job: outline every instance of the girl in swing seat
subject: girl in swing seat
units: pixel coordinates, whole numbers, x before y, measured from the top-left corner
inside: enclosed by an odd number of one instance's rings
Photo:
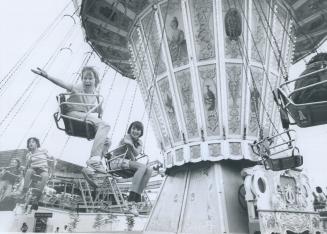
[[[106,170],[103,165],[101,161],[103,148],[107,135],[110,130],[110,126],[101,119],[95,116],[85,114],[94,106],[88,105],[89,106],[77,105],[71,105],[67,104],[67,109],[65,114],[68,116],[92,122],[96,128],[96,133],[91,151],[90,156],[86,163],[87,165],[96,171],[102,173],[106,173]],[[89,66],[85,66],[82,70],[81,84],[76,85],[70,84],[63,80],[53,77],[49,75],[43,70],[39,68],[36,70],[30,70],[33,72],[47,79],[60,87],[61,87],[72,93],[67,102],[87,104],[92,104],[96,105],[97,101],[97,96],[89,96],[73,95],[76,94],[96,94],[96,89],[99,83],[99,77],[97,72],[94,68]],[[101,115],[103,110],[100,107],[99,110],[95,110]]]
[[[121,165],[122,169],[129,169],[135,171],[135,173],[132,179],[132,183],[129,194],[128,198],[129,206],[129,212],[137,216],[138,212],[136,207],[136,203],[141,201],[141,196],[150,178],[152,173],[152,169],[141,163],[136,161],[136,157],[141,153],[143,144],[140,138],[143,134],[144,130],[143,124],[138,121],[134,121],[136,122],[131,123],[128,129],[127,133],[124,137],[120,142],[120,145],[127,145],[129,149],[125,158]]]

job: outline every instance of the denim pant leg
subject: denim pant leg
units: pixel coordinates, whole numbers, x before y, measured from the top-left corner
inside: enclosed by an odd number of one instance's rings
[[[27,170],[25,174],[24,183],[24,184],[23,188],[26,189],[28,189],[31,183],[31,179],[32,175],[36,172],[31,168],[30,168],[28,169]]]
[[[143,164],[135,161],[129,161],[129,168],[136,171],[133,177],[131,186],[130,191],[140,194],[143,192],[144,187],[143,183],[144,184],[143,180],[149,180],[143,177],[147,176],[146,175],[147,169],[146,165]],[[143,190],[142,188],[143,186]]]
[[[42,191],[43,191],[45,186],[46,186],[47,182],[48,182],[49,176],[48,172],[44,171],[40,173],[41,178],[41,182],[40,180],[38,188]]]
[[[98,118],[91,114],[87,116],[86,120],[90,121],[95,124],[96,129],[96,133],[90,155],[91,157],[96,156],[101,156],[102,154],[103,147],[107,136],[110,130],[110,125]],[[84,119],[87,113],[75,111],[72,111],[67,113],[67,115],[73,117],[81,119]]]
[[[144,175],[140,184],[139,190],[138,193],[141,194],[142,194],[151,177],[152,173],[152,169],[147,167]]]

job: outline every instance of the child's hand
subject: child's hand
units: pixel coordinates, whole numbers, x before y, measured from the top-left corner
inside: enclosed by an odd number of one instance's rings
[[[36,74],[44,77],[47,78],[48,76],[47,72],[42,69],[38,67],[37,70],[31,69],[32,72]]]

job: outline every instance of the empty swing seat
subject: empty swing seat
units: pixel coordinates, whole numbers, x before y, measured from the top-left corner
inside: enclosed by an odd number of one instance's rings
[[[327,124],[327,53],[323,53],[315,56],[309,63],[306,69],[299,78],[282,84],[277,90],[276,95],[277,93],[276,101],[281,108],[287,111],[294,120],[296,125],[300,127],[309,127],[318,125]],[[292,90],[292,85],[295,88]]]
[[[253,144],[252,147],[253,152],[261,158],[266,170],[279,171],[289,169],[293,169],[299,167],[303,165],[303,157],[299,153],[299,149],[294,146],[294,137],[292,137],[293,133],[295,134],[295,130],[288,130],[286,131],[271,137],[267,137]],[[276,141],[274,145],[273,143]]]
[[[67,111],[66,110],[67,105],[83,106],[87,108],[90,104],[77,103],[67,102],[67,97],[71,95],[70,93],[65,93],[57,95],[57,100],[59,104],[59,112],[54,113],[54,117],[57,128],[66,132],[67,135],[72,136],[81,137],[90,140],[94,139],[96,132],[96,128],[94,124],[90,121],[77,118],[66,115]],[[98,101],[97,105],[92,105],[92,107],[87,113],[86,111],[86,116],[92,113],[100,107],[103,101],[102,96],[93,94],[75,94],[73,95],[86,96],[96,96]],[[63,122],[63,128],[59,123],[62,118]],[[100,119],[100,113],[99,116]]]
[[[269,169],[273,171],[279,171],[289,169],[293,169],[299,167],[303,165],[303,157],[300,155],[293,155],[295,156],[291,156],[282,158],[278,158],[272,159],[270,158],[264,161],[265,168]]]

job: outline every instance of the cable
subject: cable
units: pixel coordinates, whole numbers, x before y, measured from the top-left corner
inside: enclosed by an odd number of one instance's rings
[[[117,118],[115,120],[112,130],[110,137],[111,140],[113,136],[114,135],[115,129],[117,125],[118,121],[118,119],[122,110],[123,102],[125,101],[128,88],[130,84],[130,81],[132,80],[129,79],[125,89],[123,95],[122,101],[120,106],[119,109],[117,116]]]
[[[241,46],[239,41],[237,41],[239,50],[242,56],[245,60],[246,64],[245,64],[247,69],[245,69],[250,71],[248,72],[250,72],[254,90],[259,94],[258,96],[265,112],[267,112],[265,106],[261,96],[261,94],[258,89],[252,72],[251,67],[248,70],[249,64],[248,55],[242,52],[242,46]],[[260,121],[259,113],[257,112],[260,110],[255,110],[255,113],[257,122],[259,129],[262,129]],[[278,130],[271,119],[270,118],[269,114],[267,113],[267,115],[272,125],[278,133]],[[246,79],[249,89],[250,87],[250,83],[249,85],[248,80],[247,71],[246,74]],[[246,19],[245,13],[244,12],[242,8],[243,17]],[[231,7],[229,0],[227,0],[229,7],[230,9]],[[245,41],[244,35],[242,33],[243,41]],[[248,50],[246,47],[244,51],[246,51]],[[235,2],[235,0],[234,1],[234,5],[236,5]],[[244,43],[244,46],[246,46],[246,43]],[[264,71],[264,66],[263,69]]]
[[[21,109],[26,102],[28,98],[32,95],[32,91],[40,81],[41,80],[39,77],[35,77],[32,81],[23,92],[23,93],[16,101],[9,111],[5,116],[0,122],[0,127],[1,127],[21,101],[22,101],[22,104],[18,107],[16,112],[12,118],[11,117],[10,121],[3,131],[1,132],[0,137],[3,135],[6,130],[10,125],[17,114]],[[59,51],[62,46],[61,46],[71,33],[74,28],[74,26],[70,28],[70,29],[66,34],[63,40],[55,50],[55,51],[51,56],[43,67],[44,68],[48,67],[49,66],[54,62],[57,55],[58,55]],[[25,100],[23,100],[23,99],[25,95]]]
[[[45,101],[41,107],[39,111],[34,118],[32,122],[25,132],[25,133],[22,138],[20,142],[17,147],[18,148],[20,148],[21,144],[23,143],[26,136],[30,131],[32,129],[41,113],[46,107],[51,97],[52,99],[55,88],[54,86],[49,93]],[[63,69],[66,73],[67,72],[72,63],[72,61],[74,60],[70,59],[68,65]],[[47,134],[45,135],[49,134],[50,130],[53,126],[53,124],[49,123],[49,130],[47,130]],[[42,146],[44,142],[44,137],[42,140]],[[61,49],[60,52],[61,54]]]
[[[166,16],[165,14],[164,24],[162,28],[161,34],[161,38],[158,52],[156,56],[156,63],[153,76],[151,83],[152,84],[150,87],[152,86],[152,95],[151,93],[151,89],[149,90],[147,99],[148,101],[149,95],[151,95],[150,106],[150,108],[148,114],[148,121],[146,125],[145,134],[144,140],[145,139],[142,150],[144,152],[146,144],[146,140],[148,132],[149,125],[151,118],[153,102],[153,100],[155,89],[155,85],[156,75],[159,63],[160,60],[158,59],[161,53],[163,37],[166,26],[167,17],[169,8],[170,0],[168,0],[167,5]],[[146,107],[145,105],[145,109],[146,111]],[[143,115],[142,118],[143,120]]]
[[[55,29],[59,24],[59,23],[62,19],[60,17],[68,7],[70,5],[70,1],[61,11],[52,22],[41,34],[37,39],[23,55],[17,62],[9,71],[0,82],[0,91],[1,91],[13,76],[17,71],[20,67],[30,55],[40,42],[49,35],[49,33]]]

